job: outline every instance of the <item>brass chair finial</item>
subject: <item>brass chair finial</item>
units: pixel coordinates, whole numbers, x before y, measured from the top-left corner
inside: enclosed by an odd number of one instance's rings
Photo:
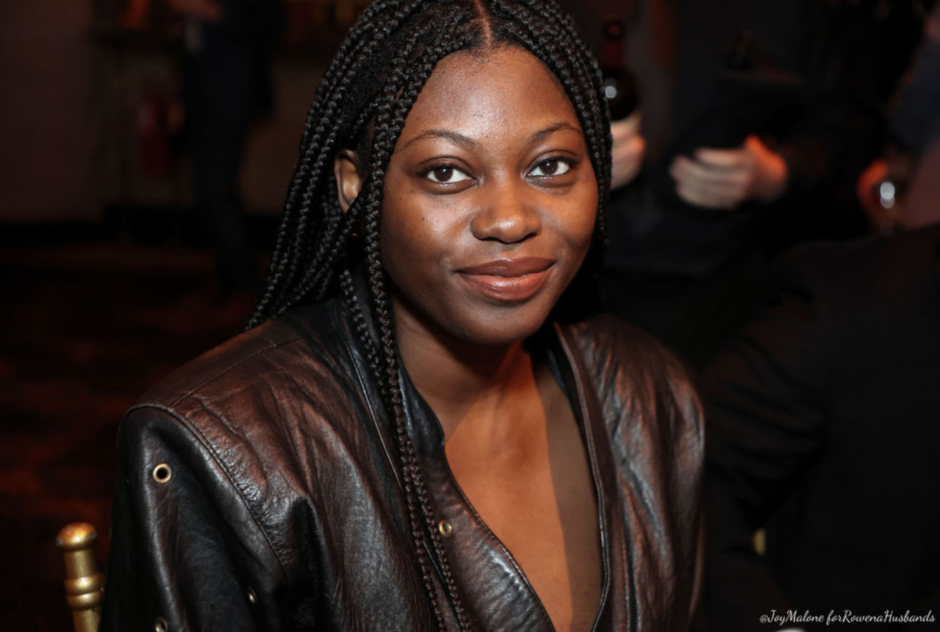
[[[87,523],[73,523],[64,527],[59,533],[56,539],[57,545],[64,553],[66,575],[65,586],[66,600],[73,612],[74,627],[76,632],[93,632],[97,630],[100,617],[100,609],[103,599],[104,576],[99,570],[95,550],[97,535],[95,528]]]

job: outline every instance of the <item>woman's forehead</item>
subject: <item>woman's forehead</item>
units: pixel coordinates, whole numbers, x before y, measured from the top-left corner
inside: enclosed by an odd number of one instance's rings
[[[515,46],[503,46],[483,53],[462,51],[450,55],[439,62],[418,97],[406,121],[401,140],[405,142],[427,129],[439,127],[464,130],[474,136],[504,134],[563,123],[580,130],[577,115],[561,84],[545,64],[528,51]]]

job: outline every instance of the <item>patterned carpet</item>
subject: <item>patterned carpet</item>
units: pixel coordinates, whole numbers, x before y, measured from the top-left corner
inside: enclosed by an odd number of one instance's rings
[[[106,560],[117,427],[124,411],[146,390],[174,368],[239,331],[249,309],[247,299],[222,301],[211,289],[212,262],[207,252],[194,249],[120,246],[113,243],[59,245],[0,249],[0,524],[0,630],[68,630],[72,624],[62,591],[63,563],[53,541],[60,527],[80,519],[95,524],[99,532],[98,558]]]

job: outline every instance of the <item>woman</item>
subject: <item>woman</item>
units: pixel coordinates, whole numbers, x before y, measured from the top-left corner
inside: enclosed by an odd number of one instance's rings
[[[649,339],[609,319],[593,318],[566,325],[586,301],[573,290],[588,287],[603,232],[603,210],[610,170],[608,125],[596,68],[566,17],[549,1],[378,1],[365,12],[328,70],[311,111],[267,282],[250,331],[177,372],[130,412],[119,435],[119,471],[104,629],[426,630],[685,629],[695,607],[699,565],[701,431],[697,403],[682,370]]]

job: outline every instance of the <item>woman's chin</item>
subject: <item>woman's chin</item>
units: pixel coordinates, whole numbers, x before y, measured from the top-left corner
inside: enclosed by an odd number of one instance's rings
[[[456,330],[449,332],[456,338],[467,344],[491,347],[505,347],[524,340],[536,333],[544,325],[550,312],[546,312],[535,315],[515,315],[508,313],[503,317],[468,323]]]

